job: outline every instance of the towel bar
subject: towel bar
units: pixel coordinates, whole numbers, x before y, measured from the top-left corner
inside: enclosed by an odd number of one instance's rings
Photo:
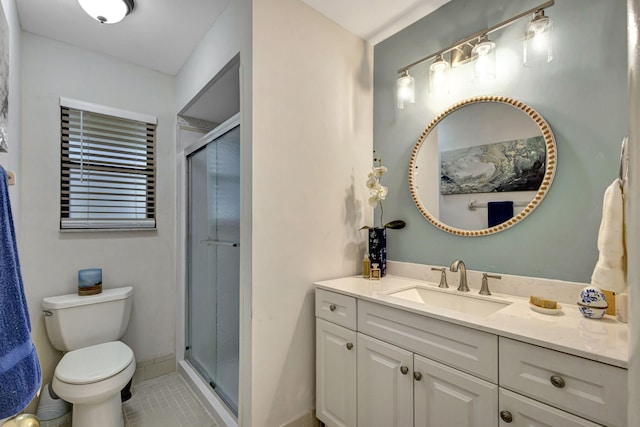
[[[487,208],[487,204],[485,203],[479,203],[475,200],[471,200],[468,204],[467,206],[469,210],[474,211],[478,208]],[[516,206],[526,206],[530,203],[528,202],[514,202],[513,204],[514,208]]]

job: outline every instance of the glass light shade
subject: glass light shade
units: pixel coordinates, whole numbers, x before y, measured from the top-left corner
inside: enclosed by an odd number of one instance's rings
[[[405,71],[403,75],[399,78],[398,78],[396,87],[397,93],[397,108],[402,109],[404,108],[405,103],[415,103],[415,83],[414,78],[409,75],[408,71]]]
[[[430,95],[443,95],[449,93],[449,73],[450,65],[440,55],[430,67],[429,72],[429,79]]]
[[[131,11],[133,3],[132,1],[118,0],[78,0],[79,4],[88,15],[102,23],[112,24],[119,22]]]
[[[549,62],[553,59],[553,48],[552,35],[553,21],[549,18],[545,16],[543,10],[536,13],[531,21],[527,25],[525,32],[523,51],[523,64],[528,67],[543,65]]]
[[[472,54],[475,58],[473,81],[482,81],[495,79],[496,75],[495,52],[495,43],[485,39],[477,44],[472,50]]]

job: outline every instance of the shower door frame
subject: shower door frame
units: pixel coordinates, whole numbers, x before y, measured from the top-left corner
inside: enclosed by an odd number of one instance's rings
[[[240,300],[239,304],[240,338],[240,360],[238,410],[238,417],[228,408],[226,404],[210,387],[206,380],[193,366],[186,358],[186,348],[188,332],[188,258],[189,254],[188,229],[188,222],[190,217],[189,174],[188,157],[193,153],[236,127],[240,126],[241,135],[240,142],[241,157],[240,161],[241,177],[241,223],[242,225],[242,168],[242,134],[241,115],[238,113],[233,116],[204,135],[196,142],[186,147],[178,157],[179,161],[177,166],[179,179],[178,186],[179,190],[178,199],[179,210],[178,215],[178,235],[181,241],[180,264],[178,275],[177,300],[177,309],[176,313],[177,323],[176,350],[178,371],[201,399],[218,424],[222,426],[237,427],[242,405],[243,385],[242,374],[243,306],[242,273],[240,273]],[[242,251],[240,257],[240,265],[242,265]],[[243,233],[241,224],[241,241]]]

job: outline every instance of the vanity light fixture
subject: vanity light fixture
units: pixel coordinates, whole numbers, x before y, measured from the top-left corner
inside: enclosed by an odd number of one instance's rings
[[[472,57],[475,57],[475,64],[473,81],[485,81],[495,79],[496,75],[495,52],[495,43],[491,42],[486,35],[479,39],[477,44],[472,48]]]
[[[429,67],[430,86],[430,93],[448,93],[440,88],[441,84],[450,68],[472,61],[476,61],[473,80],[483,80],[489,78],[495,78],[495,43],[491,42],[488,37],[491,33],[501,30],[524,17],[533,15],[533,18],[527,27],[525,38],[525,65],[532,65],[534,61],[532,48],[542,45],[542,41],[546,40],[550,43],[544,45],[542,57],[546,63],[553,58],[550,33],[553,21],[543,14],[545,9],[555,4],[555,0],[549,0],[541,4],[525,11],[506,20],[466,37],[447,47],[396,70],[401,75],[397,83],[397,105],[401,110],[408,97],[401,97],[401,93],[409,93],[408,87],[411,87],[411,102],[415,102],[414,83],[413,79],[409,75],[409,69],[417,65],[435,58],[435,62]],[[450,61],[446,61],[446,57],[450,57]],[[405,78],[411,78],[410,83]]]
[[[398,78],[396,86],[397,94],[397,108],[402,109],[404,108],[405,103],[415,103],[415,82],[414,78],[410,75],[408,70],[404,70],[401,76]]]
[[[523,64],[528,67],[540,65],[550,62],[553,58],[552,29],[553,25],[553,21],[544,14],[544,10],[538,10],[533,15],[532,20],[528,23],[525,31],[525,35],[523,57]]]
[[[444,59],[442,55],[438,55],[434,63],[429,67],[429,82],[430,94],[435,95],[447,94],[449,91],[449,74],[450,66],[448,62]]]
[[[84,11],[93,18],[103,24],[113,24],[119,22],[134,9],[134,0],[78,0],[78,2]]]

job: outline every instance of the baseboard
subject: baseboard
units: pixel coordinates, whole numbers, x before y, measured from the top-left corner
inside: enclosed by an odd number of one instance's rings
[[[312,409],[308,412],[297,418],[285,424],[281,425],[281,427],[321,427],[322,425],[320,421],[315,417],[315,410]]]
[[[136,371],[133,378],[133,383],[135,384],[147,380],[171,373],[176,371],[176,358],[174,353],[171,353],[146,360],[137,362],[136,367]]]

